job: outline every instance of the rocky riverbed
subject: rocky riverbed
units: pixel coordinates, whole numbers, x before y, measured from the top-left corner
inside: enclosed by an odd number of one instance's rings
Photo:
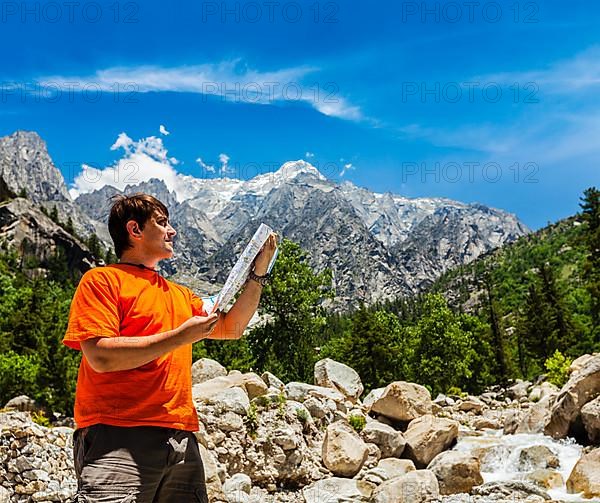
[[[329,359],[316,363],[314,384],[282,382],[272,374],[229,372],[214,360],[200,360],[193,365],[194,399],[200,419],[200,430],[197,434],[205,464],[211,503],[343,503],[354,502],[387,503],[450,503],[600,501],[600,355],[586,355],[573,363],[569,382],[560,390],[546,382],[533,383],[519,382],[507,389],[493,389],[479,396],[438,396],[433,400],[426,388],[414,383],[394,382],[361,398],[364,390],[359,376],[351,368]],[[72,428],[65,426],[42,427],[31,419],[35,403],[21,396],[7,404],[0,414],[0,502],[62,502],[70,500],[76,489],[72,458]]]

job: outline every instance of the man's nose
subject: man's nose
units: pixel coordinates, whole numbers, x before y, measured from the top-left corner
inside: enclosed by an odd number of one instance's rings
[[[177,232],[169,223],[168,230],[168,234],[172,236],[174,236],[178,233]]]

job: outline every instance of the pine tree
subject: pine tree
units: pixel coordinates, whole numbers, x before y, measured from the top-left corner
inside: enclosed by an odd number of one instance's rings
[[[565,308],[562,289],[558,282],[556,275],[549,263],[542,263],[539,268],[539,273],[541,288],[550,313],[552,336],[549,341],[548,346],[548,354],[544,361],[557,350],[566,353],[575,341],[572,332],[572,325],[569,314]]]
[[[538,278],[534,278],[529,287],[523,310],[518,322],[517,331],[522,353],[520,365],[523,376],[527,379],[533,377],[543,371],[543,362],[548,358],[552,344],[548,344],[553,338],[553,328],[552,315],[542,293]]]
[[[522,374],[525,378],[532,378],[544,371],[543,363],[557,351],[564,353],[571,353],[576,342],[571,316],[565,305],[563,288],[556,276],[555,272],[550,263],[544,261],[535,268],[517,325],[517,335],[519,343],[519,361]]]
[[[65,225],[64,224],[64,229],[70,234],[74,236],[75,235],[75,231],[73,222],[71,216],[69,216]]]
[[[585,241],[588,251],[584,266],[584,276],[586,283],[586,287],[591,298],[592,337],[596,344],[600,345],[600,191],[594,187],[585,190],[580,205],[582,211],[579,220],[585,224]]]
[[[49,215],[52,221],[58,224],[59,224],[58,211],[56,205],[54,205]]]
[[[272,272],[271,282],[263,290],[259,312],[267,316],[268,321],[263,325],[255,328],[248,334],[248,341],[258,370],[270,370],[285,381],[300,380],[307,382],[312,379],[315,353],[316,334],[322,331],[326,321],[322,301],[333,296],[329,288],[331,284],[331,272],[326,270],[318,274],[314,274],[308,263],[308,255],[295,242],[285,239],[279,244],[279,255]]]
[[[91,233],[87,240],[87,246],[91,254],[96,258],[101,258],[103,255],[101,246],[100,241],[98,237],[95,233]]]
[[[475,357],[473,335],[461,322],[460,316],[453,313],[448,306],[446,301],[441,294],[430,294],[425,297],[423,308],[423,314],[417,323],[411,330],[416,343],[414,359],[415,371],[418,382],[429,386],[433,393],[445,392],[451,387],[459,387],[467,382],[472,375],[471,365]]]
[[[412,376],[410,364],[412,359],[412,345],[409,338],[409,333],[401,327],[400,321],[394,313],[378,310],[369,309],[364,305],[351,316],[351,322],[342,335],[329,341],[322,350],[321,357],[328,357],[346,364],[359,373],[366,392],[372,389],[384,386],[395,380],[410,380]]]
[[[117,258],[112,248],[108,248],[104,259],[106,264],[112,264],[117,262]]]
[[[509,365],[506,350],[505,338],[500,325],[497,305],[493,296],[489,273],[485,272],[483,278],[483,283],[486,295],[486,302],[489,322],[495,355],[496,364],[497,368],[496,373],[498,375],[500,383],[504,384],[508,381],[509,375]]]

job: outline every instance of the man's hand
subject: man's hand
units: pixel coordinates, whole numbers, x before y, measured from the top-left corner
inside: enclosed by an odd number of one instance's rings
[[[196,342],[202,339],[209,337],[219,319],[219,314],[215,312],[205,317],[203,316],[194,316],[190,318],[183,323],[178,328],[184,336],[185,339],[190,339]]]
[[[261,249],[254,262],[254,273],[260,276],[264,276],[267,272],[269,264],[277,248],[277,241],[275,233],[271,233],[267,240]]]

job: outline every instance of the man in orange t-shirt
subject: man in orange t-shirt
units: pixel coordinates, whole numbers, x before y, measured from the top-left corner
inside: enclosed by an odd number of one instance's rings
[[[83,352],[77,383],[75,410],[74,458],[78,484],[77,501],[110,503],[117,502],[160,503],[208,502],[202,462],[194,433],[198,428],[198,418],[192,401],[191,378],[192,343],[206,338],[221,339],[237,339],[241,336],[257,307],[269,264],[277,246],[275,235],[271,236],[257,257],[251,277],[237,301],[226,314],[206,314],[201,299],[188,289],[167,280],[156,271],[158,261],[173,256],[173,238],[176,233],[169,223],[168,209],[159,201],[146,194],[119,196],[110,211],[109,230],[119,263],[90,270],[82,278],[72,301],[68,328],[63,343]]]

